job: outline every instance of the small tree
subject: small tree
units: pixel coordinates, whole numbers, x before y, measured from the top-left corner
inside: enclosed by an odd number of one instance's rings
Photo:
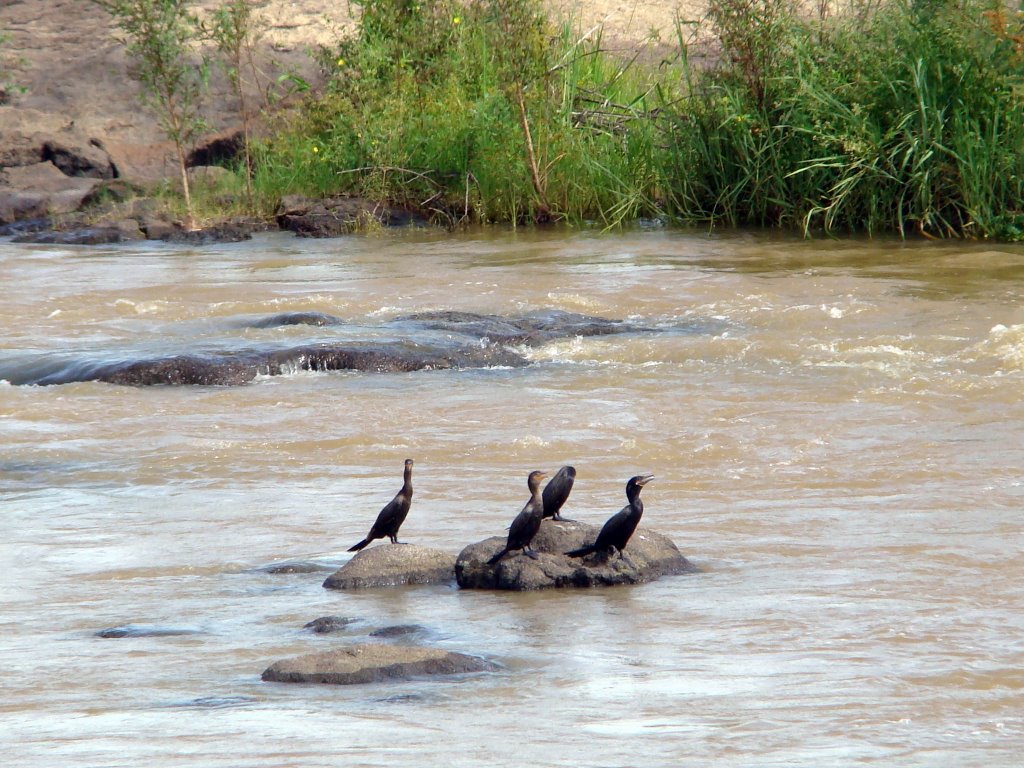
[[[247,198],[252,202],[252,179],[251,124],[253,115],[245,93],[246,80],[242,73],[245,68],[251,72],[254,86],[259,86],[254,58],[254,50],[262,31],[261,22],[254,16],[250,0],[226,0],[222,6],[214,11],[207,32],[216,45],[221,56],[221,62],[238,102],[243,129],[243,147]]]
[[[112,15],[126,38],[127,52],[136,64],[136,75],[143,87],[142,99],[156,114],[162,129],[175,145],[184,193],[188,228],[194,228],[194,219],[186,161],[186,151],[204,124],[199,114],[201,99],[206,83],[206,63],[197,64],[192,50],[200,29],[198,18],[188,9],[192,0],[92,0]]]
[[[546,172],[541,170],[529,120],[526,89],[532,87],[543,101],[549,69],[548,55],[550,49],[546,19],[540,0],[487,0],[486,14],[500,37],[494,41],[494,56],[500,64],[507,95],[517,112],[524,145],[524,155],[537,201],[536,219],[541,222],[553,216],[547,196]]]

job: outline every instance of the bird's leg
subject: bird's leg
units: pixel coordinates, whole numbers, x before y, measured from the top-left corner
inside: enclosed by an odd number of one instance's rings
[[[558,522],[576,522],[575,520],[562,517],[560,513],[556,513],[552,516],[552,520]]]
[[[536,551],[529,547],[524,547],[523,552],[524,554],[534,560],[538,560],[539,556]]]

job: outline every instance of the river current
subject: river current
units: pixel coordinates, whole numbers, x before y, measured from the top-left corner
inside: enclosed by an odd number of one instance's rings
[[[1024,749],[1024,247],[987,244],[801,240],[761,235],[642,230],[625,234],[492,232],[451,236],[407,231],[318,241],[273,234],[239,244],[193,248],[155,244],[74,248],[0,243],[0,506],[0,662],[4,666],[0,737],[9,766],[718,766],[1018,766]],[[460,590],[453,585],[342,592],[321,588],[328,571],[271,574],[265,566],[290,559],[339,566],[399,486],[404,458],[416,460],[416,496],[401,539],[451,551],[503,531],[526,500],[526,474],[572,463],[579,474],[564,515],[598,525],[623,504],[630,475],[653,472],[642,525],[669,535],[702,571],[631,587],[515,594]],[[643,331],[588,337],[572,335],[514,349],[530,364],[390,372],[288,370],[234,386],[127,386],[86,380],[50,386],[10,383],[48,360],[113,360],[325,340],[337,333],[391,339],[396,317],[438,309],[513,317],[552,310],[631,322]],[[360,686],[302,686],[260,682],[261,671],[277,659],[368,639],[371,630],[398,624],[417,624],[416,642],[482,656],[501,665],[496,673]],[[291,312],[320,312],[342,319],[343,327],[255,327],[251,319]],[[315,636],[302,626],[324,614],[355,619],[342,633]],[[144,636],[98,637],[111,626]]]

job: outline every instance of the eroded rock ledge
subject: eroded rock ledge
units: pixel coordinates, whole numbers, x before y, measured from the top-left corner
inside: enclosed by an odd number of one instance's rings
[[[666,575],[694,572],[699,570],[682,555],[669,537],[641,526],[630,540],[623,557],[594,554],[584,558],[569,558],[562,553],[595,542],[600,527],[578,522],[555,522],[545,519],[531,546],[538,554],[536,561],[519,552],[510,553],[491,567],[486,561],[503,548],[505,536],[492,537],[468,546],[458,556],[454,572],[461,588],[514,590],[518,591],[554,588],[603,586],[649,582]]]

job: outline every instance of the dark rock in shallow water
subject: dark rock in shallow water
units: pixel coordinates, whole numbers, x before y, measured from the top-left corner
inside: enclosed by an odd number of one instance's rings
[[[379,628],[370,632],[370,637],[383,638],[388,639],[398,637],[406,637],[410,635],[421,634],[426,632],[426,628],[420,625],[412,624],[396,625]]]
[[[308,629],[317,634],[324,634],[336,632],[345,629],[354,623],[358,621],[357,619],[332,615],[328,616],[320,617],[304,625],[304,629]]]
[[[203,634],[201,630],[196,629],[128,624],[123,626],[107,628],[96,632],[96,636],[102,638],[132,638],[155,637],[186,636]]]
[[[322,327],[338,325],[342,325],[344,321],[337,317],[328,314],[317,312],[287,312],[256,319],[246,323],[246,327],[259,328],[272,328],[284,326],[303,325]]]
[[[334,237],[349,234],[368,224],[374,223],[381,226],[404,226],[410,224],[424,225],[429,223],[409,210],[361,198],[342,196],[319,199],[312,199],[297,195],[289,195],[282,199],[278,208],[277,221],[280,229],[294,232],[298,236],[319,238]]]
[[[284,562],[274,563],[256,568],[255,570],[269,574],[295,574],[312,573],[333,570],[336,566],[314,561],[286,561]]]
[[[141,232],[136,228],[137,235],[133,236],[130,231],[118,226],[106,225],[102,226],[93,226],[67,230],[46,230],[35,232],[30,232],[16,236],[13,241],[19,243],[54,244],[59,245],[100,245],[121,243],[141,239]]]
[[[442,551],[410,544],[392,544],[388,543],[370,547],[359,552],[325,581],[322,586],[329,589],[356,589],[360,588],[434,584],[451,582],[454,578],[455,556]]]
[[[531,546],[539,553],[536,561],[518,551],[508,554],[491,567],[486,561],[504,547],[507,537],[493,537],[467,547],[459,554],[455,569],[459,586],[465,588],[514,590],[532,590],[555,587],[585,587],[643,583],[654,580],[664,575],[692,572],[698,570],[680,552],[667,536],[642,527],[636,531],[626,548],[624,557],[596,553],[585,558],[568,558],[563,552],[593,544],[601,528],[581,523],[544,520]]]
[[[262,673],[262,680],[272,682],[348,684],[370,683],[424,676],[460,674],[496,670],[497,666],[485,660],[464,654],[416,646],[406,646],[375,643],[349,646],[345,648],[275,662]]]

